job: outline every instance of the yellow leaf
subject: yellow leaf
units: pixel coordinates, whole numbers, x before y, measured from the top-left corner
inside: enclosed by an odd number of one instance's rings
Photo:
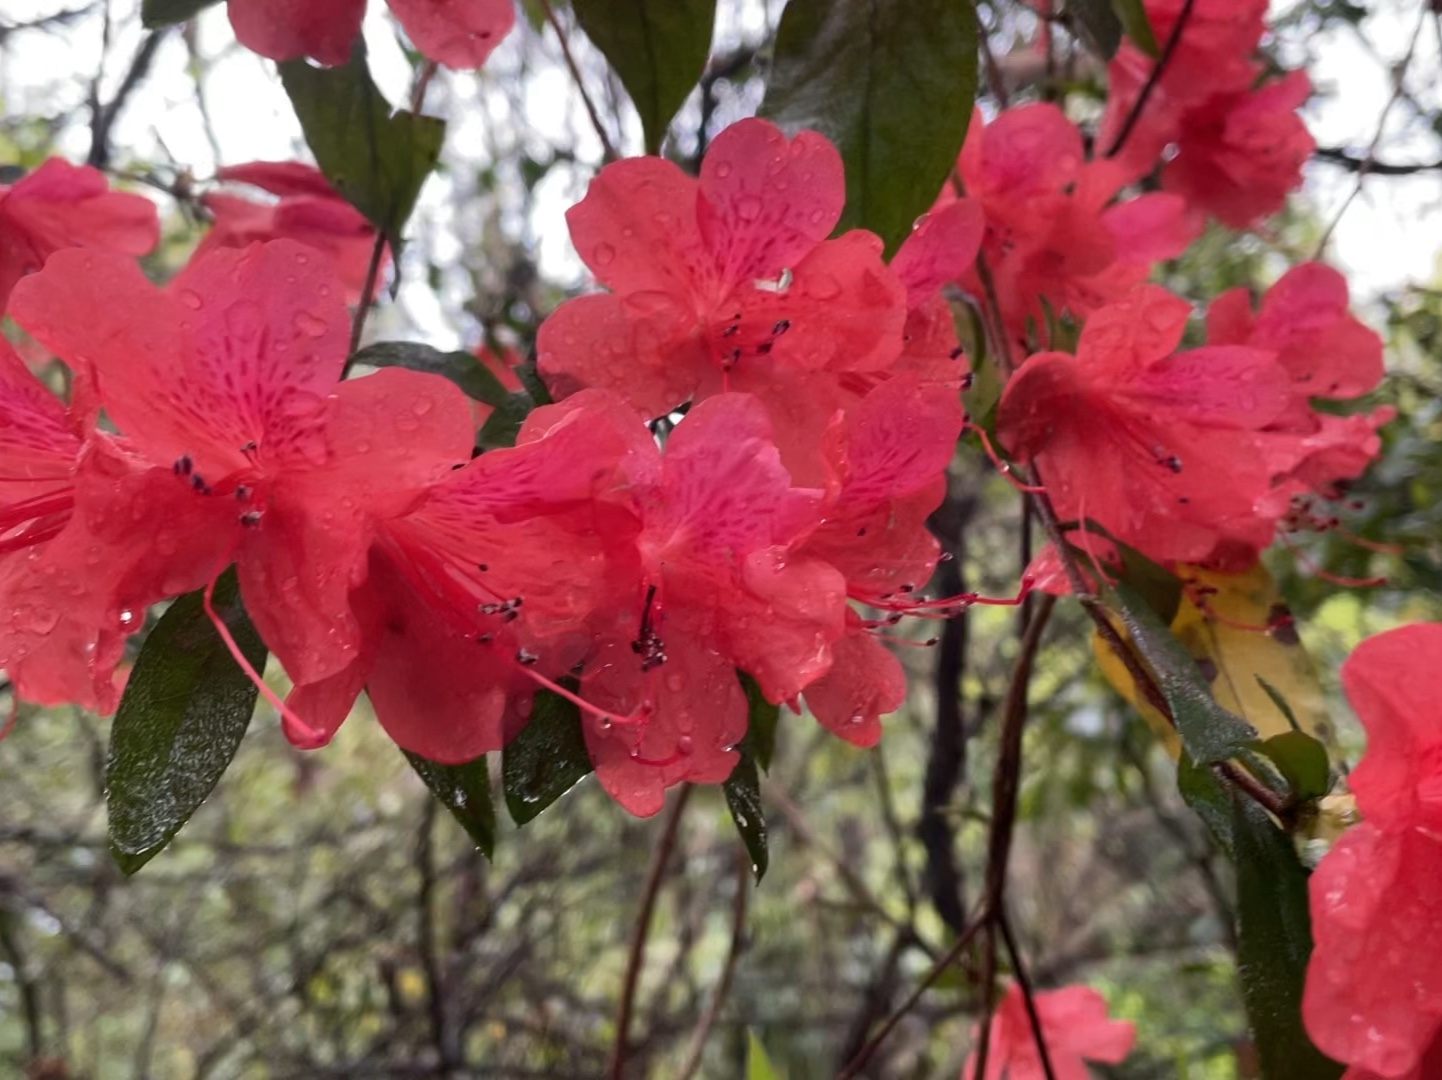
[[[1284,601],[1267,569],[1260,563],[1245,572],[1228,574],[1183,565],[1175,569],[1189,585],[1170,628],[1207,677],[1217,703],[1247,720],[1264,739],[1292,729],[1289,721],[1260,683],[1259,677],[1272,686],[1289,706],[1301,730],[1318,739],[1332,753],[1336,748],[1334,732],[1315,669],[1288,617]],[[1174,758],[1178,756],[1181,742],[1161,713],[1143,700],[1127,670],[1098,636],[1094,636],[1094,649],[1106,680],[1140,711]]]

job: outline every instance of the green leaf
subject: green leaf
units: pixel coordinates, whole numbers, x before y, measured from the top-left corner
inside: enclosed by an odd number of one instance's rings
[[[657,154],[671,120],[701,76],[708,57],[715,18],[715,0],[572,0],[573,11],[584,32],[609,60],[640,114],[647,153]]]
[[[1068,0],[1066,11],[1073,19],[1091,46],[1106,60],[1112,59],[1120,46],[1123,29],[1118,13],[1110,0]]]
[[[930,209],[955,165],[970,121],[977,87],[978,49],[976,12],[971,0],[789,0],[782,14],[761,114],[788,130],[815,129],[837,144],[846,166],[847,202],[840,227],[869,229],[882,237],[890,256],[909,234],[916,218]]]
[[[772,760],[780,711],[779,707],[766,699],[755,679],[743,672],[737,672],[748,699],[748,727],[744,745],[748,746],[761,769],[768,771]]]
[[[359,350],[351,359],[356,362],[376,367],[400,367],[441,376],[453,382],[471,398],[497,408],[504,407],[511,394],[496,376],[473,354],[463,351],[444,352],[423,344],[404,342],[378,342]]]
[[[229,765],[250,722],[259,690],[236,662],[204,610],[201,591],[177,599],[149,634],[138,658],[111,729],[106,778],[109,841],[114,858],[124,874],[131,875],[162,850],[205,799]],[[215,585],[213,605],[248,661],[259,672],[268,652],[241,605],[236,574],[232,568]]]
[[[402,752],[430,791],[466,831],[486,858],[492,858],[496,833],[496,821],[491,795],[488,763],[484,755],[469,762],[457,765],[446,765],[434,762],[408,751]]]
[[[1171,710],[1184,746],[1194,762],[1205,765],[1236,757],[1255,744],[1256,732],[1241,719],[1218,705],[1193,659],[1139,592],[1122,580],[1103,590],[1107,605],[1121,617],[1133,644],[1152,671]]]
[[[444,121],[403,111],[394,112],[369,75],[363,41],[358,40],[350,62],[342,67],[318,68],[301,59],[280,63],[281,77],[311,150],[325,176],[389,241],[393,251],[399,251],[402,229],[409,218],[423,182],[437,164],[445,132]]]
[[[1301,1003],[1306,969],[1312,946],[1309,911],[1308,874],[1299,861],[1291,841],[1256,804],[1249,800],[1235,799],[1232,826],[1238,897],[1238,970],[1249,1020],[1261,1061],[1261,1074],[1269,1080],[1336,1080],[1344,1069],[1320,1053],[1308,1038],[1301,1019]]]
[[[1255,680],[1286,719],[1292,731],[1299,732],[1303,731],[1290,704],[1282,693],[1271,683],[1260,675],[1255,675]]]
[[[1231,795],[1210,767],[1196,765],[1183,750],[1178,760],[1178,788],[1185,802],[1198,816],[1211,833],[1219,848],[1230,858],[1234,858],[1233,815],[1233,801]]]
[[[746,1074],[746,1080],[783,1080],[782,1075],[770,1061],[759,1039],[754,1032],[748,1031],[748,1048]]]
[[[522,826],[537,816],[593,770],[585,739],[579,707],[574,702],[551,691],[542,690],[536,693],[531,717],[520,733],[503,751],[502,766],[503,787],[508,810],[515,823]]]
[[[220,0],[143,0],[141,8],[142,23],[145,28],[154,29],[184,22],[192,18],[202,10],[215,4]]]
[[[1154,59],[1160,58],[1161,50],[1157,41],[1144,7],[1143,0],[1112,0],[1112,6],[1125,33],[1142,52]]]
[[[732,772],[723,785],[723,792],[733,821],[750,858],[755,879],[759,882],[765,874],[769,864],[766,821],[761,799],[756,759],[750,747],[744,742],[738,748],[740,756]]]
[[[1330,788],[1330,766],[1326,750],[1318,740],[1300,731],[1287,731],[1262,741],[1259,748],[1274,765],[1286,780],[1294,797],[1303,801],[1315,799],[1325,796]]]
[[[514,446],[520,429],[526,418],[536,405],[533,399],[526,392],[516,392],[508,395],[506,399],[487,419],[479,433],[479,444],[487,450]]]

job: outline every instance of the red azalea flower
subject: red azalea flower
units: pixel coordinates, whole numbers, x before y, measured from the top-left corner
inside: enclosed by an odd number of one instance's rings
[[[1145,6],[1159,46],[1166,46],[1185,7],[1191,7],[1181,38],[1170,52],[1160,80],[1156,80],[1140,114],[1131,123],[1130,132],[1116,160],[1124,165],[1132,179],[1150,173],[1159,164],[1166,146],[1178,137],[1184,110],[1201,104],[1216,95],[1244,91],[1253,84],[1260,68],[1255,56],[1264,28],[1267,0],[1197,0],[1188,6],[1181,0],[1150,0]],[[1108,67],[1107,109],[1097,134],[1098,153],[1110,154],[1122,131],[1134,113],[1142,88],[1151,81],[1157,62],[1129,41],[1123,43]]]
[[[859,230],[828,241],[845,199],[842,163],[836,149],[819,134],[803,132],[790,141],[769,122],[749,118],[727,128],[712,144],[697,181],[658,157],[630,159],[609,165],[593,180],[586,198],[567,213],[576,250],[610,292],[566,302],[542,325],[538,341],[538,365],[559,397],[586,387],[616,390],[645,418],[664,415],[682,404],[729,390],[757,393],[772,407],[806,409],[808,416],[774,415],[787,466],[800,483],[820,482],[821,467],[814,445],[842,395],[838,382],[843,375],[884,371],[900,354],[907,306],[901,286],[881,261],[880,240]]]
[[[350,330],[340,289],[319,254],[286,240],[193,261],[166,291],[150,285],[133,263],[116,257],[66,251],[16,289],[16,321],[94,383],[99,402],[123,436],[94,435],[77,472],[75,512],[64,530],[39,553],[19,591],[36,610],[61,603],[89,628],[54,677],[74,687],[74,701],[107,684],[126,635],[151,603],[211,584],[228,563],[237,563],[247,607],[263,637],[298,683],[318,681],[347,666],[360,647],[360,630],[348,598],[351,587],[364,575],[375,520],[401,513],[423,489],[469,457],[472,438],[468,409],[447,381],[394,370],[338,385]],[[22,652],[54,631],[11,614],[3,632]]]
[[[1307,972],[1302,1011],[1307,1030],[1317,1047],[1336,1060],[1354,1066],[1346,1075],[1354,1080],[1367,1076],[1429,1080],[1435,1074],[1420,1067],[1425,1053],[1437,1058],[1435,1041],[1442,1030],[1442,970],[1435,961],[1442,948],[1442,843],[1431,829],[1379,827],[1366,821],[1349,829],[1323,859],[1309,880],[1314,947]],[[1405,678],[1415,680],[1424,669],[1415,661],[1404,671]]]
[[[298,686],[287,703],[293,715],[286,718],[291,740],[308,749],[328,742],[364,687],[380,721],[397,744],[434,761],[457,764],[503,746],[525,722],[536,685],[552,685],[584,657],[591,639],[586,622],[615,589],[607,561],[608,548],[635,542],[629,514],[609,514],[603,502],[608,491],[621,483],[623,459],[631,447],[601,424],[590,428],[579,417],[567,424],[537,409],[522,431],[516,448],[487,452],[431,486],[402,514],[384,519],[377,527],[369,574],[352,588],[352,603],[361,620],[361,649],[348,667],[321,682]],[[470,440],[470,426],[456,420],[457,443]]]
[[[747,703],[735,671],[738,667],[754,676],[769,701],[791,700],[832,665],[832,649],[845,632],[845,582],[834,568],[795,549],[819,520],[822,492],[793,486],[771,437],[771,425],[762,403],[747,395],[721,394],[695,405],[667,440],[664,456],[629,406],[613,395],[590,390],[533,414],[539,424],[572,426],[594,438],[613,431],[630,445],[622,460],[628,482],[600,504],[608,523],[599,533],[608,538],[607,566],[593,572],[610,581],[614,596],[589,621],[599,643],[580,662],[588,744],[602,785],[633,814],[650,815],[661,809],[666,788],[682,781],[721,782],[737,761],[733,748],[746,732]]]
[[[1312,93],[1310,81],[1304,72],[1294,72],[1259,89],[1215,96],[1185,113],[1180,124],[1176,155],[1163,170],[1163,186],[1232,228],[1242,229],[1283,208],[1288,194],[1302,184],[1302,168],[1317,145],[1296,111]]]
[[[40,552],[69,522],[75,502],[75,469],[82,450],[81,424],[29,369],[4,339],[0,337],[0,604],[8,607],[13,618],[45,630],[73,617],[64,607],[37,607],[14,594]],[[19,697],[45,704],[57,704],[71,700],[64,688],[50,685],[45,656],[22,656],[10,651],[8,642],[0,638],[0,666],[5,667]],[[88,694],[78,702],[90,708],[100,703],[96,694]],[[101,697],[110,690],[103,686]]]
[[[374,251],[376,232],[361,214],[335,191],[317,168],[297,162],[257,162],[219,169],[216,180],[257,188],[277,198],[261,202],[222,191],[207,193],[201,200],[214,219],[191,258],[200,258],[219,248],[243,248],[252,243],[280,239],[292,239],[329,255],[335,275],[345,284],[348,302],[358,303]]]
[[[880,715],[896,710],[905,698],[905,677],[895,657],[876,640],[875,632],[895,624],[905,614],[941,614],[917,593],[934,571],[940,547],[925,523],[945,495],[947,469],[964,421],[957,391],[942,387],[923,388],[910,378],[897,378],[876,388],[829,431],[826,450],[830,476],[823,521],[799,549],[800,554],[826,561],[844,576],[849,598],[884,612],[880,620],[867,621],[849,612],[846,636],[836,645],[836,660],[829,672],[805,688],[806,702],[819,721],[839,736],[864,747],[874,745],[880,737]]]
[[[1256,450],[1254,435],[1282,414],[1289,401],[1290,382],[1271,352],[1240,346],[1211,346],[1176,354],[1188,316],[1188,305],[1159,287],[1147,286],[1089,318],[1082,332],[1077,355],[1046,353],[1028,358],[1007,385],[998,411],[998,437],[1022,461],[1038,460],[1048,492],[1062,519],[1092,518],[1124,541],[1162,561],[1196,561],[1205,558],[1224,535],[1228,522],[1252,520],[1255,503],[1270,491],[1272,477]]]
[[[1088,987],[1073,986],[1032,995],[1053,1075],[1058,1080],[1088,1080],[1087,1061],[1118,1065],[1129,1055],[1136,1041],[1135,1025],[1129,1021],[1108,1020],[1106,1002],[1098,992]],[[992,1017],[985,1080],[1045,1080],[1046,1076],[1021,987],[1013,982]],[[975,1080],[976,1066],[974,1052],[964,1067],[963,1080]]]
[[[1439,1053],[1434,1041],[1442,1027],[1442,971],[1434,960],[1442,951],[1442,842],[1437,835],[1442,816],[1442,724],[1437,715],[1438,661],[1442,658],[1442,624],[1411,624],[1362,641],[1342,667],[1343,686],[1368,734],[1368,749],[1348,779],[1365,821],[1346,832],[1309,879],[1314,945],[1305,987],[1303,1014],[1311,1037],[1324,1052],[1355,1067],[1347,1076],[1426,1077],[1421,1058]]]
[[[134,256],[145,254],[154,248],[159,238],[159,221],[155,205],[143,196],[111,191],[103,174],[88,166],[74,166],[59,158],[52,158],[12,185],[0,185],[0,313],[4,308],[12,289],[23,276],[40,269],[54,252],[69,248],[85,248]]]
[[[349,61],[353,44],[360,33],[367,0],[231,0],[226,7],[238,42],[260,55],[280,61],[309,56],[326,65],[340,65]],[[454,69],[478,69],[515,24],[513,0],[388,0],[390,8],[416,47],[427,58]]]
[[[976,113],[958,165],[969,196],[979,201],[987,218],[983,251],[1004,321],[1019,345],[1047,328],[1047,308],[1085,318],[1105,304],[1118,300],[1147,277],[1154,262],[1181,254],[1200,231],[1178,196],[1151,194],[1110,205],[1126,179],[1122,166],[1110,161],[1086,162],[1081,134],[1056,105],[1038,103],[1007,110],[989,125]],[[986,292],[978,275],[968,275],[964,284],[976,296]]]

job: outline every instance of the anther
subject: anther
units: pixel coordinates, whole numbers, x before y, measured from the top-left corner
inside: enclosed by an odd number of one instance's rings
[[[193,468],[193,462],[189,455],[184,455],[176,460],[173,465],[173,473],[177,476],[186,476],[190,474]]]
[[[516,653],[516,662],[523,666],[530,666],[535,664],[539,659],[539,655],[527,649],[523,648]]]
[[[782,319],[773,326],[771,333],[773,337],[779,337],[792,327],[790,320],[786,319]]]
[[[235,492],[235,497],[237,501],[244,502],[249,500],[252,494],[252,490],[249,486],[242,484],[236,487]]]
[[[239,515],[239,522],[242,527],[251,528],[257,527],[261,523],[262,516],[262,512],[251,510],[243,513]]]
[[[200,494],[207,495],[211,494],[211,489],[201,475],[197,473],[191,476],[191,485],[194,491]]]

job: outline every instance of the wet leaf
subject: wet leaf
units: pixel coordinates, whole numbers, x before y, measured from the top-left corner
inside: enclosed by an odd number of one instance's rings
[[[142,23],[148,30],[184,22],[190,19],[202,10],[219,2],[219,0],[143,0],[141,8]]]
[[[503,751],[502,772],[504,795],[510,816],[519,826],[529,822],[557,800],[593,770],[585,739],[579,707],[573,702],[551,691],[541,690],[535,696],[531,717],[520,733]]]
[[[403,750],[407,759],[430,791],[466,831],[486,858],[492,858],[496,833],[496,820],[491,794],[488,762],[484,755],[464,764],[446,765],[430,761],[418,755]]]
[[[473,354],[463,351],[444,352],[423,344],[406,342],[379,342],[367,346],[353,355],[352,361],[376,367],[400,367],[441,376],[451,381],[470,397],[498,409],[504,407],[511,394],[494,374]]]
[[[761,769],[768,772],[772,760],[780,711],[779,707],[766,699],[757,682],[745,672],[738,672],[748,700],[748,728],[744,745],[748,746]]]
[[[1256,733],[1247,723],[1218,704],[1196,662],[1138,592],[1123,581],[1102,590],[1108,608],[1119,616],[1131,642],[1153,675],[1175,719],[1178,735],[1190,756],[1197,764],[1206,765],[1239,756],[1256,742]]]
[[[487,450],[514,446],[520,429],[529,414],[536,406],[530,395],[522,391],[508,394],[500,406],[496,407],[481,429],[478,437],[480,445]]]
[[[401,232],[412,211],[422,185],[437,163],[445,132],[443,120],[392,109],[369,75],[363,40],[358,40],[350,62],[342,67],[318,68],[301,59],[279,63],[281,78],[318,166],[332,185],[386,237],[395,253],[401,248]]]
[[[755,879],[759,882],[764,876],[769,864],[766,823],[760,793],[757,761],[750,747],[744,743],[738,748],[740,756],[731,774],[723,785],[723,792],[733,821],[750,858]]]
[[[236,662],[204,610],[201,591],[176,600],[152,630],[140,652],[112,726],[106,772],[106,793],[109,839],[115,862],[130,876],[162,850],[207,797],[229,765],[250,722],[259,690]],[[234,569],[225,572],[214,587],[213,606],[255,670],[262,670],[268,652],[242,606]]]
[[[640,114],[647,153],[657,155],[670,121],[699,79],[707,61],[715,18],[715,0],[573,0],[572,9],[584,32],[609,60]]]
[[[1312,947],[1307,872],[1299,861],[1291,840],[1256,803],[1237,797],[1234,802],[1232,829],[1238,893],[1238,970],[1248,1016],[1262,1065],[1261,1074],[1269,1080],[1335,1080],[1344,1070],[1319,1052],[1309,1039],[1302,1024],[1301,1003],[1306,969]]]
[[[957,161],[971,115],[977,87],[978,51],[976,12],[970,0],[789,0],[782,14],[761,114],[793,133],[804,128],[820,131],[837,144],[846,166],[847,201],[840,228],[866,228],[881,236],[890,255],[910,233],[915,219],[931,207]]]
[[[1330,768],[1327,751],[1317,740],[1300,731],[1286,731],[1263,740],[1259,749],[1274,765],[1288,783],[1291,793],[1296,799],[1304,801],[1320,798],[1328,793],[1331,785]]]

